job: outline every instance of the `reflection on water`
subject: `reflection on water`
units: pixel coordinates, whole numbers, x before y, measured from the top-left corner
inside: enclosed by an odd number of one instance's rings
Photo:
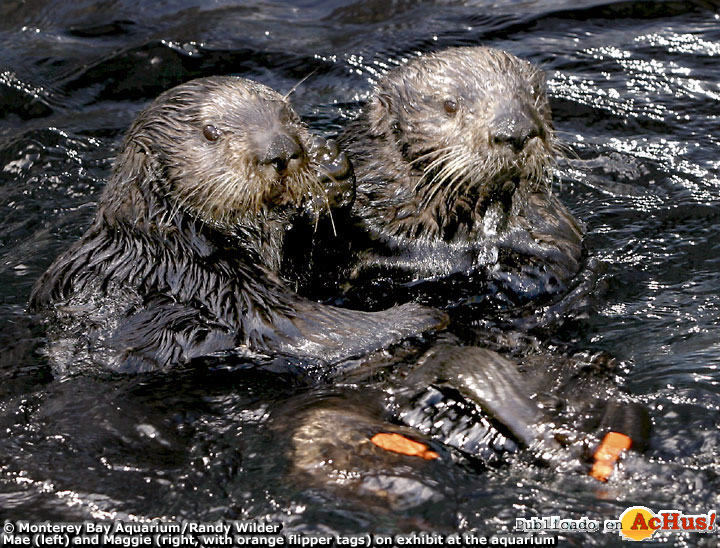
[[[500,2],[245,2],[43,2],[4,2],[0,7],[0,44],[2,48],[0,134],[0,427],[6,434],[0,452],[0,506],[4,517],[42,519],[186,517],[200,519],[264,517],[283,520],[287,529],[342,532],[475,529],[488,533],[512,529],[515,517],[546,516],[615,518],[630,504],[703,513],[715,506],[720,443],[717,425],[720,352],[716,334],[719,319],[720,195],[720,18],[709,8],[688,3],[616,3]],[[615,480],[602,486],[582,474],[543,468],[521,454],[504,467],[482,469],[451,459],[401,471],[386,462],[388,475],[375,481],[394,501],[354,497],[298,480],[291,466],[289,432],[314,401],[321,410],[329,398],[346,398],[351,409],[359,391],[383,389],[383,376],[342,387],[332,396],[284,374],[258,372],[242,363],[221,363],[154,377],[53,379],[43,351],[44,332],[23,312],[30,287],[55,256],[79,235],[88,223],[123,132],[138,111],[163,89],[199,75],[240,74],[285,92],[312,71],[312,76],[293,93],[293,103],[315,131],[336,135],[366,97],[376,76],[416,54],[450,46],[478,44],[503,48],[546,69],[556,127],[573,152],[560,164],[556,192],[588,229],[587,246],[604,292],[595,296],[593,312],[563,324],[544,341],[616,356],[624,365],[616,379],[649,406],[655,427],[649,452],[627,457]],[[608,537],[589,534],[581,543],[607,545]]]

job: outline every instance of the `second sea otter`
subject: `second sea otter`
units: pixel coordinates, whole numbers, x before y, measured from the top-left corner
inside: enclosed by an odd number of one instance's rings
[[[362,237],[349,230],[353,258],[349,273],[351,284],[369,280],[376,286],[381,279],[391,286],[387,293],[417,282],[482,273],[492,285],[521,302],[562,292],[580,268],[583,228],[550,191],[551,170],[560,148],[555,136],[542,71],[504,51],[481,47],[464,47],[422,56],[386,74],[378,83],[369,103],[356,121],[350,124],[339,140],[352,159],[358,182],[355,214]]]

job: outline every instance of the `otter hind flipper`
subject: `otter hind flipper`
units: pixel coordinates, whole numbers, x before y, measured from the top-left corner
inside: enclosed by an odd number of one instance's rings
[[[429,350],[420,362],[418,367],[406,380],[406,384],[413,387],[436,385],[447,387],[457,390],[461,395],[480,407],[508,430],[516,440],[528,447],[546,444],[549,440],[551,446],[556,445],[541,428],[542,416],[540,408],[529,396],[531,391],[517,371],[514,364],[493,351],[477,347],[463,347],[440,343]]]
[[[652,426],[650,416],[646,407],[642,404],[638,402],[634,402],[615,401],[609,403],[605,409],[597,432],[602,435],[608,432],[615,432],[623,434],[629,437],[632,441],[632,449],[642,453],[648,448]]]

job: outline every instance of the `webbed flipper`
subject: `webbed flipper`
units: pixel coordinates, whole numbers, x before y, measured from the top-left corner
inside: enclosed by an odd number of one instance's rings
[[[532,391],[518,372],[516,365],[493,351],[478,347],[465,347],[448,344],[439,344],[430,349],[422,358],[415,369],[405,380],[405,384],[411,391],[421,387],[434,386],[441,390],[454,390],[463,398],[479,407],[497,423],[511,434],[513,438],[523,446],[537,448],[554,448],[559,446],[544,426],[542,410],[530,397]]]

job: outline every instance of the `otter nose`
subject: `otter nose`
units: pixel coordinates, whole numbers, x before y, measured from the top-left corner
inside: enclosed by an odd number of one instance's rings
[[[523,108],[517,105],[511,105],[496,114],[492,121],[490,131],[490,136],[493,143],[497,145],[504,145],[509,146],[517,153],[523,150],[528,142],[535,137],[541,137],[543,134],[542,124],[535,113],[530,111],[528,108]]]
[[[285,173],[292,160],[303,158],[305,151],[297,138],[284,133],[273,136],[259,160],[261,165],[272,165],[279,174]]]

